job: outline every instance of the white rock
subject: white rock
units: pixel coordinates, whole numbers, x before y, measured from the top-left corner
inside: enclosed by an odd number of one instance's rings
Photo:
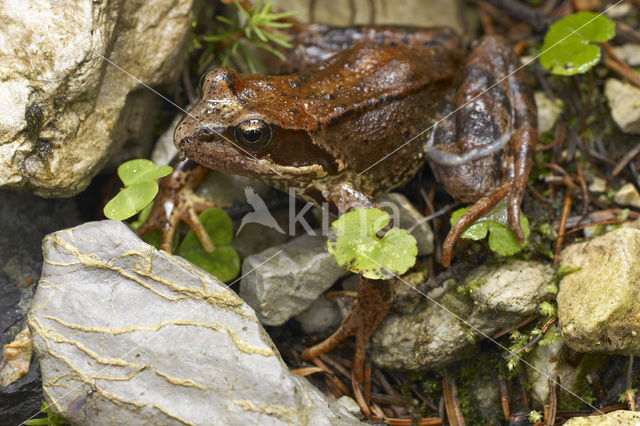
[[[148,105],[163,102],[155,95],[149,93],[142,83],[157,87],[177,80],[182,62],[181,48],[189,27],[193,0],[135,0],[124,2],[81,0],[25,0],[0,2],[0,107],[3,112],[0,116],[0,186],[25,187],[40,195],[49,196],[71,195],[85,188],[107,159],[126,142],[134,140],[154,123],[149,118],[155,110]],[[133,77],[118,69],[116,65],[130,73]]]
[[[578,352],[598,352],[640,355],[640,340],[632,334],[640,330],[640,307],[638,295],[640,294],[640,230],[632,228],[620,228],[586,242],[573,244],[563,249],[560,258],[561,266],[580,269],[564,277],[560,283],[557,297],[558,309],[558,319],[567,345]]]
[[[611,111],[613,119],[623,132],[634,134],[640,134],[640,89],[632,85],[616,79],[607,79],[605,86],[605,92]]]
[[[632,183],[624,184],[615,194],[614,201],[618,204],[624,206],[632,206],[640,209],[640,195],[637,189]]]
[[[528,382],[531,386],[531,396],[537,405],[543,406],[549,402],[549,378],[558,378],[562,386],[559,390],[560,409],[568,409],[569,407],[584,404],[575,395],[582,398],[591,392],[591,385],[590,378],[596,377],[605,365],[607,357],[603,355],[593,354],[586,354],[580,358],[576,357],[576,353],[565,345],[561,337],[546,345],[537,344],[531,352],[525,356],[527,363],[521,364],[526,374]],[[554,326],[549,329],[547,333],[555,333],[558,329]]]
[[[621,425],[636,426],[640,423],[640,412],[635,412],[623,410],[620,410],[597,416],[579,417],[575,417],[568,420],[563,426],[619,426]]]
[[[595,176],[594,176],[592,181],[588,188],[590,192],[597,193],[601,193],[606,192],[608,188],[606,180],[602,178]]]
[[[290,373],[250,307],[224,285],[208,274],[180,258],[165,254],[142,242],[122,222],[104,221],[90,223],[48,235],[43,242],[45,264],[29,317],[29,323],[42,372],[44,393],[55,409],[74,424],[107,425],[155,424],[172,425],[212,425],[357,424],[356,420],[337,404],[331,402],[305,379]]]
[[[534,98],[538,113],[538,133],[541,134],[545,133],[553,128],[557,120],[562,113],[564,108],[564,104],[562,100],[558,98],[554,103],[545,93],[541,91],[534,92]]]
[[[613,49],[615,53],[618,57],[629,65],[635,67],[640,65],[640,44],[625,44],[618,47],[614,47]]]
[[[346,395],[343,395],[335,401],[344,407],[348,411],[355,416],[361,416],[361,410],[357,402],[352,398]]]

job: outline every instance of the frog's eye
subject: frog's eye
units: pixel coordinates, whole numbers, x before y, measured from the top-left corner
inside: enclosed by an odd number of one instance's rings
[[[271,143],[273,135],[272,127],[264,121],[259,119],[248,119],[238,124],[234,130],[234,136],[237,142],[246,148],[255,149],[259,149],[264,148]]]

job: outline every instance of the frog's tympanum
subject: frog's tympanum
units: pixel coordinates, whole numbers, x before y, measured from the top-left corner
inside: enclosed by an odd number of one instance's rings
[[[535,106],[517,57],[503,38],[489,35],[481,39],[465,61],[459,47],[459,37],[448,28],[425,29],[385,27],[333,28],[313,26],[308,31],[295,37],[296,48],[287,53],[297,59],[287,62],[289,75],[245,75],[223,67],[212,70],[204,78],[201,98],[179,124],[175,132],[175,144],[186,157],[204,166],[226,172],[263,178],[280,187],[294,188],[299,197],[317,204],[327,201],[335,212],[377,205],[373,197],[408,182],[427,159],[440,183],[458,201],[474,204],[451,230],[443,246],[442,265],[449,265],[453,245],[466,226],[507,197],[510,227],[520,240],[524,240],[519,221],[519,211],[537,137]],[[354,369],[357,378],[362,371],[365,345],[392,304],[395,280],[377,281],[361,279],[358,299],[338,331],[323,343],[307,350],[302,356],[310,358],[331,349],[349,335],[356,335],[357,345]]]

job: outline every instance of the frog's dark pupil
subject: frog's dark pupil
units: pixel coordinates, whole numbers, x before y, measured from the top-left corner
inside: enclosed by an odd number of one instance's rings
[[[253,143],[259,141],[262,136],[262,132],[258,130],[252,129],[251,130],[245,131],[243,134],[244,139],[248,142]]]
[[[259,119],[249,119],[238,124],[235,129],[234,134],[236,141],[240,144],[252,149],[258,149],[266,147],[272,140],[273,132],[271,126],[264,121]]]

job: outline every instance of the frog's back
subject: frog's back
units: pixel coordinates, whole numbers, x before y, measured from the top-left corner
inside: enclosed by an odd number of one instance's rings
[[[308,135],[307,143],[313,144],[335,161],[335,165],[329,172],[330,178],[337,173],[345,175],[364,190],[374,193],[383,192],[405,182],[418,170],[422,163],[428,134],[422,132],[429,127],[446,92],[453,84],[456,58],[448,50],[440,49],[417,50],[404,47],[381,47],[369,44],[361,44],[356,48],[342,52],[306,72],[282,76],[243,76],[235,89],[238,98],[247,108],[263,117],[269,117],[274,126]],[[383,156],[397,149],[412,139],[386,166],[358,175]],[[275,141],[281,151],[289,151],[293,157],[301,147],[301,138]]]

